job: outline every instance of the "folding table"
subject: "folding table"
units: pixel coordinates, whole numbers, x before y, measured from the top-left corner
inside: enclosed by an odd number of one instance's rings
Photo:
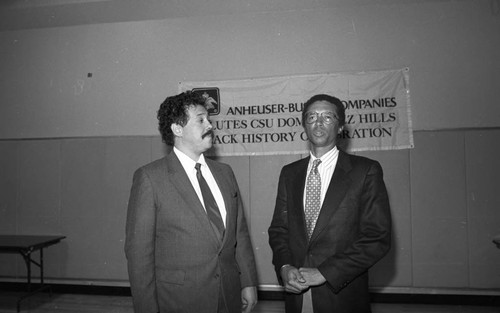
[[[27,269],[27,293],[19,298],[17,302],[17,312],[20,312],[20,305],[21,301],[34,294],[47,289],[50,291],[50,286],[44,283],[44,272],[43,253],[43,249],[49,246],[59,243],[63,239],[67,237],[63,236],[49,236],[27,235],[0,235],[0,253],[17,253],[21,254],[25,262]],[[40,268],[40,286],[36,289],[32,291],[31,280],[31,263]],[[39,263],[32,259],[31,254],[39,249]]]

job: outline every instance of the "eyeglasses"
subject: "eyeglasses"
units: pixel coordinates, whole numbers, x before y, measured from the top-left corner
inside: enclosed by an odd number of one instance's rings
[[[309,112],[305,114],[305,121],[307,124],[311,124],[317,122],[320,116],[324,124],[332,124],[338,122],[339,120],[338,116],[333,112],[328,111],[320,113],[316,112]]]

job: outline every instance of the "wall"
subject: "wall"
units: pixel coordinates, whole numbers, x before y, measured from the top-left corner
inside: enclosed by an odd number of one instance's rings
[[[500,63],[498,56],[500,48],[500,14],[488,0],[476,1],[416,1],[411,3],[340,6],[327,9],[225,15],[123,23],[103,24],[5,32],[0,32],[0,57],[2,69],[0,84],[0,138],[36,138],[141,135],[157,135],[155,113],[159,104],[166,96],[177,92],[178,81],[192,80],[217,80],[300,74],[410,68],[414,129],[423,130],[499,126],[500,107],[494,105],[498,91]]]
[[[380,161],[384,169],[394,222],[394,242],[390,254],[377,264],[371,272],[371,287],[382,292],[389,292],[435,288],[472,290],[486,288],[500,290],[500,252],[490,240],[499,232],[500,210],[500,197],[493,179],[500,175],[500,147],[491,144],[499,139],[500,129],[495,130],[423,131],[415,133],[415,149],[362,153]],[[126,261],[123,254],[124,228],[128,196],[133,172],[137,167],[161,156],[164,148],[158,136],[8,141],[0,142],[0,194],[2,201],[0,225],[1,233],[36,234],[62,234],[68,237],[60,244],[50,248],[45,253],[47,277],[58,282],[80,284],[127,285]],[[278,176],[281,166],[301,156],[227,157],[219,158],[233,167],[243,196],[257,259],[261,288],[272,290],[277,284],[271,264],[271,252],[267,242],[267,231],[273,211]],[[0,255],[0,276],[8,280],[25,275],[25,265],[18,255]]]
[[[328,8],[202,16],[173,19],[0,32],[0,62],[2,77],[0,86],[0,233],[65,234],[68,239],[47,251],[47,276],[55,280],[80,283],[127,284],[123,247],[125,214],[133,169],[162,155],[163,147],[157,135],[155,114],[159,104],[166,96],[177,93],[177,82],[187,80],[214,80],[301,74],[371,70],[409,67],[416,149],[363,153],[380,161],[384,167],[394,218],[394,245],[390,254],[372,270],[372,287],[390,291],[396,288],[455,288],[472,291],[478,288],[500,289],[500,252],[491,242],[492,236],[500,233],[498,208],[500,199],[493,180],[498,175],[500,108],[497,104],[500,67],[500,16],[494,1],[417,1],[410,3],[347,4]],[[244,195],[258,261],[261,285],[273,286],[277,283],[271,268],[266,232],[273,207],[278,174],[282,165],[301,156],[227,157],[220,159],[232,165]],[[24,264],[14,255],[0,255],[0,275],[7,280],[24,275]]]

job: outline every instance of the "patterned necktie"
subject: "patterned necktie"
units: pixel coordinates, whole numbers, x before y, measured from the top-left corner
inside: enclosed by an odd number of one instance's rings
[[[307,233],[309,239],[313,232],[320,211],[321,205],[321,180],[320,175],[318,171],[318,167],[321,162],[320,158],[313,161],[313,164],[311,170],[307,178],[306,187],[305,217],[306,221]]]
[[[201,164],[197,162],[195,166],[197,173],[196,174],[200,187],[204,201],[206,211],[213,228],[219,239],[222,240],[224,233],[225,228],[223,222],[218,206],[212,193],[208,185],[201,172]]]

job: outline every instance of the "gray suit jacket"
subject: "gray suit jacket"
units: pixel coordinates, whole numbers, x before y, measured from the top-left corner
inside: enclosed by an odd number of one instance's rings
[[[225,164],[206,159],[207,164],[216,180],[224,199],[227,211],[225,236],[221,244],[214,234],[207,215],[189,179],[175,153],[171,151],[162,159],[153,162],[140,168],[135,172],[129,201],[127,217],[125,251],[128,262],[128,268],[135,313],[162,312],[174,312],[215,313],[221,291],[228,307],[228,312],[241,312],[241,288],[249,286],[257,286],[257,276],[253,252],[238,186],[231,168]]]

